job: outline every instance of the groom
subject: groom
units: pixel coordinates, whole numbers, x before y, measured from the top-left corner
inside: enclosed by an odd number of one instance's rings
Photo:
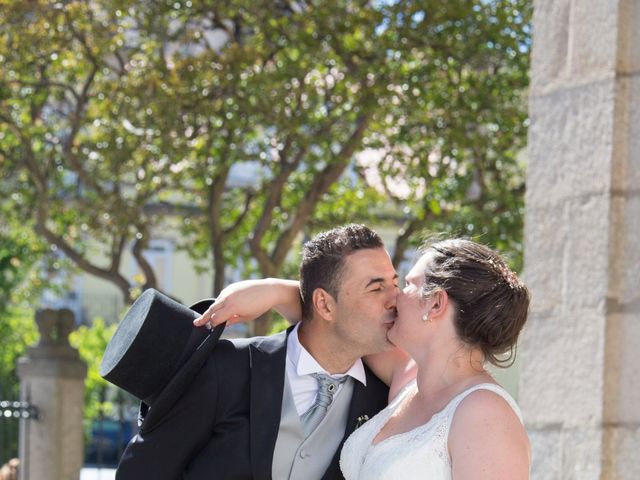
[[[386,406],[388,390],[360,360],[361,356],[391,348],[386,336],[395,316],[397,275],[378,235],[364,225],[348,225],[320,234],[304,246],[300,271],[301,294],[303,307],[302,322],[284,332],[268,337],[220,341],[193,381],[161,421],[146,429],[143,421],[140,432],[129,444],[122,457],[116,476],[118,480],[143,479],[209,479],[213,478],[298,479],[341,479],[339,456],[343,442],[358,425]]]

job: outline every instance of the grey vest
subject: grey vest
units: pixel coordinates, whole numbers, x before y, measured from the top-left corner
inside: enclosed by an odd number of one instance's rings
[[[325,417],[317,428],[305,439],[301,424],[286,373],[285,374],[284,388],[279,429],[274,451],[272,466],[272,480],[296,480],[300,479],[309,480],[320,479],[328,468],[344,436],[348,413],[353,390],[353,378],[349,378],[342,386],[339,392],[334,399]]]

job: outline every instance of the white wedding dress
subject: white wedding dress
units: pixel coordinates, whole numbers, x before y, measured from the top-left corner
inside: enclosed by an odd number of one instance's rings
[[[438,412],[426,423],[410,431],[391,436],[373,445],[373,440],[405,397],[415,388],[415,380],[407,385],[386,408],[361,426],[348,438],[343,447],[340,460],[340,466],[346,480],[383,480],[412,479],[451,480],[451,464],[448,449],[448,434],[456,408],[465,397],[474,391],[484,389],[492,391],[504,398],[512,407],[522,422],[522,416],[514,399],[501,387],[495,384],[485,383],[471,387],[453,398],[442,410]]]

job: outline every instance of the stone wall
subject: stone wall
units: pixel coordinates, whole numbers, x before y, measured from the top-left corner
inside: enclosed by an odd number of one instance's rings
[[[640,344],[640,0],[535,0],[534,5],[534,35],[532,59],[530,107],[531,116],[525,226],[525,278],[533,293],[531,316],[523,338],[519,398],[533,444],[533,479],[636,479],[640,470],[640,362],[634,354]]]

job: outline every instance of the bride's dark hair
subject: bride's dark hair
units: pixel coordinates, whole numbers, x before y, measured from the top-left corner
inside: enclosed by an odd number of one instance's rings
[[[497,253],[485,246],[469,240],[461,239],[451,239],[424,244],[423,251],[433,255],[426,268],[425,274],[424,297],[428,296],[439,290],[445,290],[455,307],[454,325],[459,338],[467,345],[480,348],[489,362],[499,367],[509,367],[515,360],[515,348],[519,334],[527,319],[530,297],[528,289]]]

